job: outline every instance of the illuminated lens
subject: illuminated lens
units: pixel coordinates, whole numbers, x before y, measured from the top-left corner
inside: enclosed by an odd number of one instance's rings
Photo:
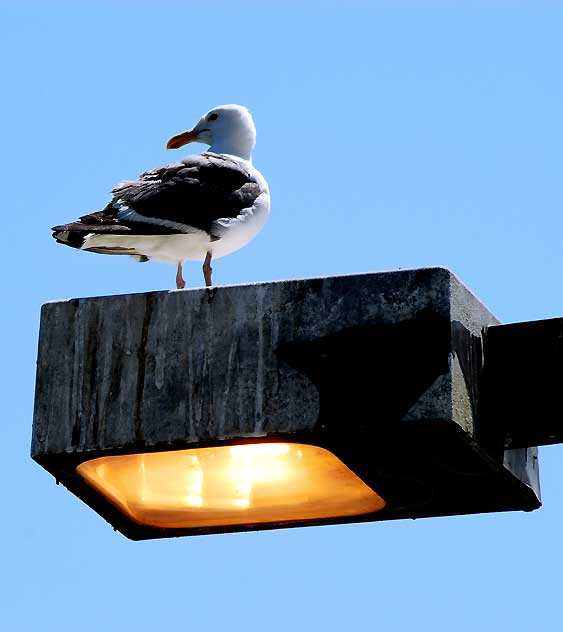
[[[163,528],[189,528],[319,519],[370,513],[382,509],[386,503],[335,456],[327,450],[312,445],[279,443],[261,443],[97,458],[80,464],[76,469],[81,477],[123,512],[140,524]]]

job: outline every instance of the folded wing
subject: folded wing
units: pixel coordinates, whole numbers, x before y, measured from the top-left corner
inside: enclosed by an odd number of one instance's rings
[[[187,234],[204,230],[212,240],[220,239],[225,221],[234,220],[246,209],[251,208],[261,192],[259,184],[242,162],[228,156],[207,152],[202,154],[190,156],[178,162],[143,173],[137,180],[123,182],[114,188],[112,200],[103,210],[80,217],[78,221],[54,227],[54,238],[66,244],[81,248],[86,234],[123,234],[132,235]],[[111,254],[130,254],[124,251],[106,253]]]

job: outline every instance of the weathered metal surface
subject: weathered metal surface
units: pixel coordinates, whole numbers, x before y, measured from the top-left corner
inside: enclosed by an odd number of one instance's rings
[[[386,509],[376,514],[332,522],[387,519],[535,508],[539,507],[539,488],[530,469],[533,451],[515,451],[506,460],[503,452],[484,452],[478,441],[482,429],[480,391],[484,329],[499,322],[447,269],[434,268],[216,288],[213,294],[203,289],[59,301],[42,306],[32,456],[123,533],[135,539],[187,533],[161,532],[127,522],[119,512],[86,486],[75,473],[76,464],[99,455],[174,449],[229,442],[287,438],[330,448],[388,501]],[[259,529],[285,525],[259,525]]]
[[[42,307],[33,455],[92,449],[109,449],[139,442],[150,445],[180,441],[194,443],[222,438],[263,436],[272,428],[279,433],[313,429],[318,416],[318,394],[309,380],[272,352],[287,342],[305,343],[361,326],[394,324],[430,313],[443,320],[443,334],[448,336],[450,303],[450,274],[441,268],[218,288],[211,302],[205,290],[164,292],[52,302]],[[451,404],[450,387],[445,364],[441,383],[418,409],[415,401],[408,417],[414,419],[430,417],[449,418]],[[373,364],[376,369],[382,360],[374,352]],[[443,349],[442,361],[447,362],[447,349]],[[400,364],[407,370],[408,361]]]

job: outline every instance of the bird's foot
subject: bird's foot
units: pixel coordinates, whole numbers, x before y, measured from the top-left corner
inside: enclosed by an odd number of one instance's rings
[[[206,287],[212,287],[212,269],[210,263],[211,263],[212,255],[210,252],[207,252],[204,263],[202,267],[205,281]]]
[[[178,264],[176,278],[176,285],[177,289],[184,289],[186,286],[185,280],[183,279],[182,272],[182,264],[180,261]]]

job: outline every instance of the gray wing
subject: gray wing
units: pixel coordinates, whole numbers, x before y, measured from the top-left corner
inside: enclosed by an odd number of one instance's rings
[[[243,209],[251,207],[261,192],[260,185],[252,174],[238,161],[222,155],[207,152],[202,154],[190,156],[178,162],[143,173],[137,180],[123,182],[113,189],[113,198],[104,210],[81,217],[77,222],[54,227],[53,231],[73,231],[84,233],[147,234],[189,233],[196,229],[203,230],[216,239],[220,236],[214,233],[217,219],[238,217]]]

